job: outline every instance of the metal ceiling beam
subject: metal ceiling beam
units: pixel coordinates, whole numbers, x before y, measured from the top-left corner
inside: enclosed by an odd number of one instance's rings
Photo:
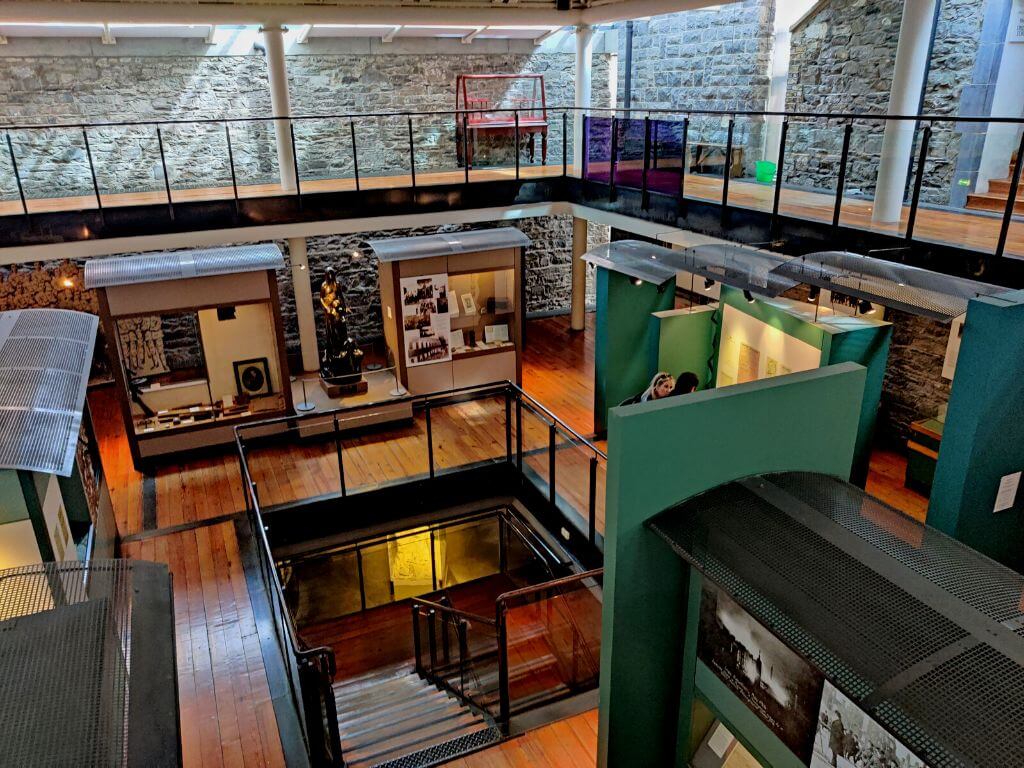
[[[598,24],[638,17],[669,13],[722,4],[714,0],[623,0],[592,8],[557,11],[553,1],[549,8],[527,8],[514,3],[475,7],[440,7],[423,4],[417,7],[338,5],[316,5],[233,3],[187,4],[168,2],[59,2],[52,0],[6,0],[3,4],[3,20],[8,23],[103,23],[116,13],[119,23],[130,24],[238,25],[369,24],[394,25],[399,16],[404,24],[491,26],[508,25],[567,26],[582,23]]]
[[[486,26],[478,27],[466,35],[462,37],[461,42],[464,44],[471,44],[476,37],[481,33],[489,28]]]

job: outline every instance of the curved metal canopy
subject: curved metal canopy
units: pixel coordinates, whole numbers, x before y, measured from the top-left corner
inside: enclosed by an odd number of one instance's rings
[[[981,296],[996,296],[1008,290],[1002,287],[965,279],[855,253],[840,251],[822,251],[790,259],[774,268],[774,275],[915,314],[947,322],[965,313],[970,299]]]
[[[120,285],[138,284],[161,281],[258,271],[284,267],[284,258],[280,247],[272,243],[145,253],[125,257],[112,257],[86,261],[84,276],[85,287],[89,289]]]
[[[733,597],[747,612],[820,670],[836,687],[932,767],[1024,765],[1024,576],[998,564],[952,538],[909,517],[842,480],[817,473],[785,472],[750,477],[721,485],[658,514],[647,525],[682,557]]]
[[[26,309],[0,313],[0,468],[29,470],[69,476],[73,468],[98,324],[96,316],[70,310],[52,309]]]
[[[797,285],[799,281],[777,274],[772,270],[789,260],[787,256],[730,243],[716,243],[698,246],[684,250],[675,250],[643,241],[633,240],[621,240],[601,245],[584,254],[583,259],[587,262],[649,282],[660,284],[682,272],[687,272],[706,279],[717,281],[741,290],[747,290],[768,297],[774,297]]]
[[[385,239],[366,241],[381,262],[388,262],[439,256],[446,256],[460,253],[477,252],[516,247],[527,247],[531,241],[525,234],[513,227],[496,228]]]

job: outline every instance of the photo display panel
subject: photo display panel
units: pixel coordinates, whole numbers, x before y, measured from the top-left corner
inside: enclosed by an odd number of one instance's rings
[[[828,680],[817,668],[791,649],[754,618],[720,587],[705,579],[702,588],[697,657],[809,768],[930,768],[924,762]]]
[[[702,591],[697,655],[734,694],[769,727],[784,744],[806,764],[810,763],[816,722],[824,683],[823,675],[753,618],[719,587],[705,580]]]
[[[451,360],[448,274],[405,277],[400,280],[406,363],[408,367]]]

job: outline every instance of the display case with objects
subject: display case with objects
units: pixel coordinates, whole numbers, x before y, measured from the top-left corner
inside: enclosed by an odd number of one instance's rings
[[[495,229],[369,241],[379,260],[380,291],[386,341],[398,367],[399,381],[415,395],[507,380],[520,384],[523,311],[522,250],[531,241],[516,228]]]
[[[98,288],[102,320],[133,459],[137,467],[155,458],[234,441],[233,428],[238,423],[290,414],[292,403],[275,271],[285,263],[277,245],[267,244],[148,254],[88,261],[85,271],[86,288]]]

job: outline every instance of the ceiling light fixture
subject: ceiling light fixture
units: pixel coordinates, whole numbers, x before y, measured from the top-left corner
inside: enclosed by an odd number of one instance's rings
[[[704,283],[704,289],[706,292],[711,290],[715,284],[715,280],[710,278],[705,278]]]
[[[816,303],[820,296],[820,288],[816,286],[810,286],[807,299],[811,303]]]
[[[748,290],[744,290],[743,295],[748,303],[754,303],[755,299],[751,292]]]

